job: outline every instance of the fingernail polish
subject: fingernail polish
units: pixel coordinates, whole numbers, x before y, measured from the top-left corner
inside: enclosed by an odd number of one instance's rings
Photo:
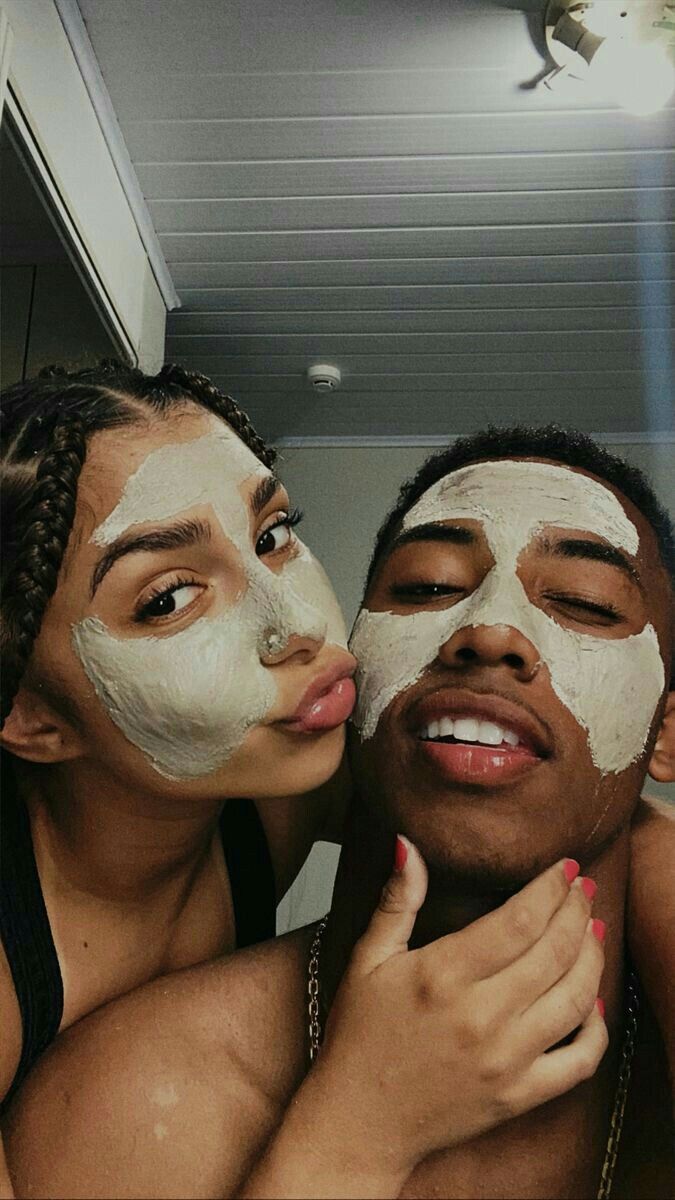
[[[589,901],[592,901],[597,891],[597,885],[590,877],[585,877],[580,880],[580,885],[585,895]]]
[[[597,997],[595,1003],[597,1009],[600,1015],[604,1019],[605,1017],[605,1003],[601,997]]]
[[[606,923],[602,920],[597,918],[592,920],[592,932],[593,934],[599,942],[603,942],[606,934]]]
[[[408,849],[405,843],[401,837],[397,835],[395,844],[394,867],[396,872],[402,872],[406,863],[408,855]]]
[[[580,865],[576,860],[569,858],[565,858],[563,864],[564,873],[568,883],[571,884],[578,875],[580,870]]]

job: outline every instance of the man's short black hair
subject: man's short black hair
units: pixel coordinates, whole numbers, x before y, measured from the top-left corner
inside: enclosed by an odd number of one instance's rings
[[[591,437],[578,431],[551,424],[543,427],[518,426],[506,428],[490,426],[484,431],[458,439],[450,446],[427,459],[413,478],[403,484],[396,504],[384,521],[378,533],[367,576],[367,587],[381,558],[399,532],[405,515],[422,495],[437,481],[471,463],[501,459],[529,457],[546,458],[591,472],[616,488],[637,507],[653,528],[658,544],[661,558],[675,587],[675,536],[671,519],[656,497],[644,474],[639,470],[597,444]]]

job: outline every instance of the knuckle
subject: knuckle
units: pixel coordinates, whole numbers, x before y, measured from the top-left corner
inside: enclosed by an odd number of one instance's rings
[[[556,966],[563,969],[569,968],[577,959],[580,947],[578,939],[575,938],[570,930],[562,927],[551,931],[549,935],[549,947],[551,956]]]
[[[521,900],[514,905],[509,915],[509,931],[516,941],[527,943],[534,939],[538,929],[538,920],[534,911],[528,904]]]
[[[595,1001],[595,988],[591,988],[588,984],[579,984],[570,991],[568,999],[569,1007],[571,1015],[581,1024],[585,1021],[592,1009]]]
[[[460,1014],[456,1014],[453,1023],[459,1043],[463,1048],[471,1053],[483,1048],[485,1032],[483,1023],[472,1013],[464,1011]],[[491,1076],[491,1060],[487,1059],[485,1065],[487,1073]]]
[[[579,1050],[578,1075],[579,1080],[585,1080],[590,1078],[594,1075],[599,1063],[605,1052],[608,1043],[608,1039],[606,1033],[595,1041],[587,1044]]]
[[[439,981],[438,975],[423,963],[418,962],[414,982],[414,994],[417,1007],[423,1010],[427,1010],[435,1008],[443,1002],[443,988]]]
[[[501,1124],[515,1117],[533,1104],[528,1094],[523,1097],[515,1086],[506,1090],[495,1098],[496,1124]]]
[[[400,889],[393,880],[389,880],[384,886],[380,896],[379,907],[382,912],[397,914],[405,911],[406,906]]]
[[[507,1052],[500,1048],[493,1051],[487,1058],[483,1068],[483,1077],[490,1085],[494,1086],[506,1080],[512,1074],[512,1063],[510,1057]],[[507,1091],[502,1095],[508,1095]]]

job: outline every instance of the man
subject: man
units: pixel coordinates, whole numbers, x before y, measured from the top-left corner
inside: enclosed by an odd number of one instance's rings
[[[502,431],[460,443],[423,466],[380,533],[353,645],[362,666],[351,763],[362,799],[352,807],[324,945],[305,930],[230,961],[159,982],[112,1006],[64,1041],[39,1069],[14,1117],[7,1148],[18,1195],[232,1195],[260,1155],[248,1195],[309,1195],[290,1174],[280,1191],[265,1191],[273,1173],[280,1139],[264,1150],[298,1087],[309,1095],[331,1057],[331,1025],[316,1067],[305,1080],[307,1039],[305,996],[308,957],[327,1009],[388,873],[397,831],[417,845],[429,869],[429,891],[415,924],[412,945],[421,945],[473,922],[563,854],[576,858],[597,883],[595,936],[605,936],[606,964],[602,988],[611,1048],[595,1075],[566,1095],[460,1145],[445,1150],[429,1130],[429,1156],[376,1195],[443,1196],[593,1196],[611,1173],[633,1043],[633,994],[624,960],[629,824],[647,769],[659,780],[675,779],[675,696],[669,689],[673,649],[673,543],[670,525],[641,478],[585,440],[551,432]],[[671,1190],[664,1064],[648,1020],[641,1019],[615,1195],[662,1197]],[[381,1093],[405,1050],[383,1039]],[[467,1017],[467,1037],[484,1036],[496,1017],[479,1007]],[[420,870],[414,849],[398,840],[402,878]],[[434,1019],[434,980],[420,979],[420,1011]],[[301,1141],[307,1128],[293,1125],[293,1109],[281,1136]],[[524,960],[532,973],[551,967],[534,953]],[[314,1040],[323,1021],[321,1006],[312,1009]],[[317,1153],[311,1141],[301,1148],[310,1165]],[[349,1127],[349,1106],[332,1118]],[[450,1085],[468,1092],[468,1082],[459,1075]],[[358,1022],[354,1024],[353,1057],[359,1054]],[[376,1145],[381,1160],[398,1148]],[[352,1003],[360,983],[347,977]],[[355,1061],[346,1055],[342,1067],[348,1077]]]

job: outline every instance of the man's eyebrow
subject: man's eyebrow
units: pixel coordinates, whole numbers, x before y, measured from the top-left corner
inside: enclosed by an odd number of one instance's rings
[[[250,502],[253,514],[257,517],[261,513],[274,496],[282,487],[281,481],[273,474],[269,474],[264,477],[257,486],[252,495]]]
[[[547,538],[541,541],[540,546],[546,553],[567,558],[578,558],[602,562],[618,568],[632,580],[640,589],[644,590],[639,571],[624,552],[606,542],[596,542],[589,539],[579,538],[563,538],[554,542]]]
[[[430,522],[415,526],[400,533],[394,540],[389,550],[390,554],[404,545],[411,543],[423,541],[431,541],[461,545],[468,545],[476,543],[478,537],[474,531],[463,526],[434,523]]]
[[[209,524],[199,519],[185,519],[176,522],[172,525],[138,534],[127,532],[119,537],[109,546],[96,565],[92,574],[90,592],[92,598],[106,574],[119,559],[131,553],[146,551],[162,551],[191,546],[209,541],[211,536]]]

